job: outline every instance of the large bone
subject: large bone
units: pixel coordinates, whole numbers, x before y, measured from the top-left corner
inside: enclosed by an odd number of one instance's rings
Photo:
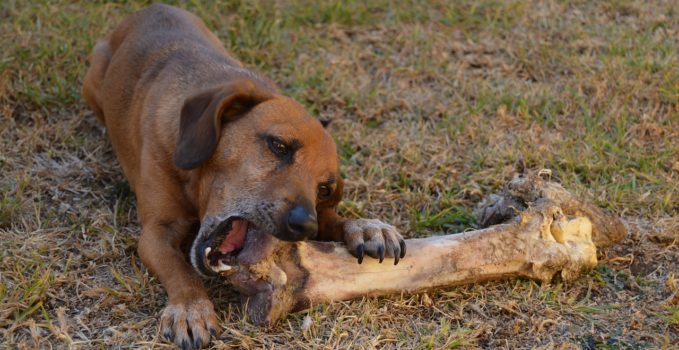
[[[493,210],[503,210],[508,222],[483,229],[458,234],[406,240],[408,255],[396,266],[389,263],[380,264],[375,259],[365,259],[360,266],[342,244],[316,241],[289,243],[277,241],[264,237],[248,238],[246,259],[241,259],[240,264],[226,277],[241,292],[250,320],[257,324],[272,322],[289,312],[302,309],[310,305],[365,296],[385,295],[492,280],[520,277],[549,282],[558,272],[564,280],[574,280],[582,271],[597,265],[596,248],[591,234],[605,232],[606,242],[625,233],[622,224],[615,226],[615,230],[622,229],[622,233],[598,226],[602,223],[620,223],[617,219],[598,209],[585,211],[589,216],[598,215],[602,217],[574,216],[572,207],[562,208],[562,199],[567,198],[570,206],[577,200],[559,185],[533,177],[520,176],[511,181],[530,181],[533,189],[545,188],[544,193],[536,195],[529,201],[513,198],[509,191],[484,201],[478,212],[483,222],[483,214],[490,215]],[[514,203],[519,207],[509,210],[506,203]],[[506,214],[513,209],[513,215]]]

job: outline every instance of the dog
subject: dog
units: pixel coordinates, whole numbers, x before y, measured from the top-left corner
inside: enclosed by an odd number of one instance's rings
[[[281,240],[294,241],[309,239],[343,241],[359,263],[367,256],[381,260],[390,256],[396,264],[406,253],[405,241],[393,226],[374,219],[349,219],[339,216],[336,210],[343,191],[336,145],[322,124],[291,98],[284,96],[272,81],[247,69],[227,51],[219,40],[198,17],[181,9],[157,3],[129,16],[107,37],[97,43],[88,59],[90,65],[83,83],[82,96],[108,131],[116,157],[136,196],[138,216],[142,227],[137,251],[145,267],[160,280],[167,293],[168,303],[162,314],[159,328],[164,337],[183,348],[200,348],[208,344],[220,329],[214,308],[203,285],[201,276],[211,276],[221,269],[229,269],[228,263],[243,247],[247,235],[257,229]]]

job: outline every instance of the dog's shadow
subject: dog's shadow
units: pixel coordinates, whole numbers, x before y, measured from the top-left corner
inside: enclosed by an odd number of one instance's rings
[[[221,316],[220,319],[224,322],[228,322],[236,320],[242,320],[246,313],[244,313],[241,303],[241,296],[239,292],[223,279],[216,277],[205,280],[205,286],[208,290],[210,297],[214,304],[215,311]]]

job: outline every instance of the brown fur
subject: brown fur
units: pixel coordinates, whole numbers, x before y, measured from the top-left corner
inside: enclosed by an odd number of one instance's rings
[[[335,143],[322,125],[293,100],[280,94],[274,83],[246,69],[226,51],[215,35],[195,16],[185,11],[165,5],[153,5],[127,18],[109,37],[96,44],[89,59],[91,65],[84,82],[83,95],[109,133],[118,161],[136,194],[142,230],[138,251],[145,266],[158,277],[168,293],[169,304],[163,313],[161,327],[167,337],[184,347],[200,347],[209,341],[211,332],[217,329],[215,313],[198,275],[181,251],[181,246],[192,243],[203,219],[229,212],[264,210],[266,215],[247,218],[274,232],[278,229],[276,223],[291,203],[313,203],[318,219],[318,239],[346,241],[353,252],[362,258],[364,238],[366,253],[374,257],[384,255],[385,245],[387,256],[402,256],[398,247],[399,233],[376,230],[366,226],[364,232],[344,233],[345,220],[335,213],[343,192]],[[290,164],[283,164],[270,153],[262,137],[272,133],[286,140],[298,140],[301,145]],[[317,194],[319,184],[334,178],[331,196],[320,198]]]

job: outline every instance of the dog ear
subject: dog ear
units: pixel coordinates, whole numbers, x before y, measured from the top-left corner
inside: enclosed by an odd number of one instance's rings
[[[258,104],[273,97],[273,92],[261,84],[250,79],[241,79],[223,86],[206,90],[186,99],[181,111],[179,133],[176,148],[174,154],[174,161],[176,166],[183,169],[192,169],[198,167],[210,158],[218,143],[222,125],[227,121],[234,120],[246,113]]]

